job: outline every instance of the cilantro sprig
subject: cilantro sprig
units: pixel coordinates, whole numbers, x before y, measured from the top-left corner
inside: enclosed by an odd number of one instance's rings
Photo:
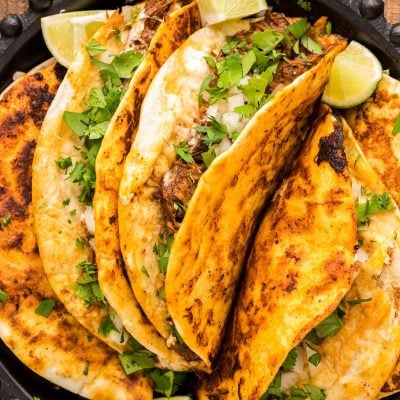
[[[153,252],[156,256],[159,267],[160,273],[166,273],[170,254],[174,238],[173,234],[166,236],[161,232],[159,236],[159,241],[153,245]]]

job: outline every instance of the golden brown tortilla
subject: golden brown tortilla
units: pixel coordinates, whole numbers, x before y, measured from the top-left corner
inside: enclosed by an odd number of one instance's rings
[[[99,281],[102,291],[110,304],[119,316],[128,332],[144,346],[158,356],[162,367],[177,370],[191,368],[189,364],[180,356],[168,347],[163,339],[143,314],[124,274],[124,267],[119,245],[118,216],[118,189],[123,170],[123,163],[135,134],[139,120],[141,104],[149,86],[156,73],[172,52],[183,43],[186,38],[200,27],[200,17],[196,3],[192,3],[172,13],[159,27],[150,45],[147,54],[135,74],[103,140],[96,162],[96,190],[94,199],[96,258],[99,274]]]
[[[248,244],[257,217],[266,201],[275,191],[280,178],[280,172],[290,164],[290,160],[307,131],[309,110],[321,93],[327,81],[330,66],[336,54],[344,48],[345,42],[337,39],[337,44],[319,63],[282,90],[254,116],[231,148],[215,160],[211,167],[203,175],[187,210],[183,224],[175,236],[166,277],[166,296],[169,311],[178,331],[188,346],[208,364],[213,360],[219,347]]]
[[[214,374],[204,380],[198,393],[200,399],[235,399],[258,400],[264,393],[291,349],[299,343],[310,330],[332,313],[348,290],[357,270],[353,263],[357,233],[354,203],[350,178],[343,146],[343,133],[333,122],[333,117],[328,106],[321,106],[311,134],[289,178],[285,181],[266,214],[257,235],[249,258],[233,315],[221,351],[221,355]]]
[[[46,274],[52,287],[69,312],[87,329],[118,351],[125,349],[125,342],[121,343],[121,332],[112,331],[107,337],[98,332],[100,324],[110,314],[107,309],[96,304],[86,307],[83,301],[73,289],[82,272],[76,267],[80,262],[93,260],[93,251],[87,242],[89,234],[83,220],[87,207],[78,201],[80,189],[55,163],[62,157],[71,157],[73,162],[82,160],[81,152],[82,142],[63,120],[64,111],[82,112],[86,107],[85,102],[91,88],[103,86],[99,68],[91,64],[91,58],[84,47],[69,69],[46,116],[39,136],[33,164],[33,203],[36,228],[40,253]],[[112,54],[119,54],[125,46],[115,36],[116,29],[123,31],[126,23],[122,14],[115,12],[106,23],[93,37]],[[76,239],[83,241],[86,246],[77,246]],[[69,205],[62,203],[69,198]]]
[[[46,278],[38,252],[31,202],[31,167],[36,140],[45,114],[54,96],[64,74],[63,68],[51,61],[49,65],[26,75],[4,94],[0,101],[0,218],[10,214],[10,221],[0,232],[0,255],[2,262],[0,273],[0,289],[8,294],[8,300],[4,303],[0,301],[0,337],[3,341],[25,365],[46,379],[66,389],[95,400],[124,399],[146,400],[152,398],[152,390],[150,381],[139,374],[126,376],[118,360],[116,353],[96,338],[91,338],[90,334],[67,312],[62,303],[57,300],[56,305],[48,319],[34,312],[43,299],[57,299]]]

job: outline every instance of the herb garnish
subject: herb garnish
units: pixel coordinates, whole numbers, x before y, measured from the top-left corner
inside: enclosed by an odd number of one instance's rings
[[[192,155],[190,153],[191,148],[189,147],[187,143],[181,142],[180,142],[178,146],[174,145],[174,150],[177,155],[179,155],[180,158],[187,163],[194,164],[195,162]]]
[[[159,241],[153,245],[153,251],[156,255],[157,260],[159,267],[161,273],[166,273],[170,254],[174,238],[172,234],[167,236],[166,239],[164,234],[160,233],[159,237]]]
[[[10,222],[11,220],[11,215],[9,214],[5,214],[7,215],[4,215],[1,221],[1,227],[3,231],[5,229]]]
[[[98,329],[98,333],[99,333],[106,337],[113,331],[117,332],[121,332],[119,330],[114,323],[111,317],[111,315],[115,316],[115,312],[111,308],[109,311],[109,315],[106,316],[101,322]]]
[[[364,298],[363,300],[363,298],[351,300],[347,301],[347,303],[351,306],[352,306],[362,303],[368,302],[372,300],[372,297],[368,297],[370,298]]]
[[[283,371],[292,371],[294,368],[295,367],[298,354],[297,353],[297,348],[293,348],[289,353],[286,358],[281,367]]]
[[[105,51],[106,51],[106,48],[104,46],[94,39],[93,39],[86,45],[86,49],[91,57],[101,54]]]
[[[392,130],[392,135],[395,136],[399,133],[400,133],[400,112],[399,115],[398,115]]]
[[[4,302],[3,303],[7,302],[8,298],[8,296],[6,292],[0,289],[0,302]]]
[[[356,201],[356,216],[359,230],[365,230],[370,221],[370,217],[376,214],[384,212],[391,211],[395,210],[395,206],[392,205],[392,201],[390,196],[388,192],[384,192],[383,194],[372,194],[364,203],[360,203],[358,199]]]
[[[41,302],[37,308],[35,309],[35,313],[44,317],[48,318],[55,306],[56,302],[54,299],[46,299],[42,301]]]

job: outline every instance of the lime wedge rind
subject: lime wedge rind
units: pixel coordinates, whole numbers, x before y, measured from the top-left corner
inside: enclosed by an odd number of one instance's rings
[[[354,107],[366,101],[374,92],[379,82],[382,78],[382,65],[372,52],[358,42],[352,41],[347,48],[347,49],[338,55],[335,60],[330,71],[329,82],[323,94],[322,101],[331,106],[336,108],[343,109]]]

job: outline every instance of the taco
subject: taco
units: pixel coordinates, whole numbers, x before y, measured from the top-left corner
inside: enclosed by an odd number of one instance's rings
[[[168,57],[184,40],[191,33],[197,30],[200,26],[200,18],[196,4],[192,3],[171,13],[157,30],[152,39],[140,66],[131,81],[124,97],[115,113],[110,125],[105,135],[96,160],[96,188],[93,202],[95,225],[96,260],[98,271],[98,279],[102,292],[112,308],[116,311],[127,331],[139,342],[158,357],[159,363],[162,367],[175,370],[188,369],[191,365],[184,358],[168,347],[163,339],[143,314],[130,287],[125,274],[119,243],[118,220],[118,191],[123,169],[123,162],[136,132],[140,111],[140,106],[150,83],[158,70]],[[155,26],[148,26],[141,36],[148,37],[148,31]],[[149,2],[148,7],[153,3]]]
[[[322,114],[315,124],[314,149],[304,148],[303,163],[309,171],[316,170],[321,153],[326,152],[324,139],[341,134],[340,142],[336,141],[330,155],[340,152],[338,144],[344,145],[349,168],[346,183],[333,180],[324,174],[318,190],[332,182],[333,193],[347,194],[347,204],[353,216],[353,223],[333,219],[346,217],[345,212],[332,196],[322,197],[315,193],[310,202],[321,206],[321,199],[327,199],[327,214],[332,220],[324,224],[321,216],[308,211],[307,225],[302,222],[295,196],[303,198],[303,177],[314,176],[299,169],[283,186],[280,197],[268,212],[257,235],[227,338],[227,344],[222,348],[219,373],[204,382],[200,391],[200,398],[220,399],[225,398],[238,398],[238,394],[249,399],[289,396],[302,398],[341,399],[375,399],[394,366],[400,350],[400,329],[396,296],[400,282],[398,269],[400,260],[397,239],[393,234],[400,226],[398,210],[384,186],[364,158],[346,123],[335,118],[326,106],[321,106]],[[287,258],[293,253],[298,257],[294,290],[284,292],[289,285],[291,260],[280,263],[275,250],[281,243],[288,248],[299,246],[296,251],[279,252]],[[331,268],[332,263],[315,263],[321,251],[339,252],[347,248],[346,263],[338,263],[336,268]],[[303,231],[298,231],[292,238],[284,226],[307,227],[313,241],[308,241]],[[298,254],[308,254],[315,271],[304,275],[302,259]],[[294,210],[297,223],[288,222],[290,209]],[[329,275],[333,282],[328,287],[320,273]],[[258,379],[257,367],[261,365],[269,367],[263,370],[263,376]],[[352,272],[358,272],[351,288]],[[282,232],[283,241],[273,241]],[[359,248],[354,259],[352,247]],[[349,239],[343,248],[343,238]],[[357,226],[353,215],[356,210]],[[335,296],[333,301],[329,300],[329,295]],[[337,281],[332,271],[340,277]],[[309,242],[310,250],[304,245]],[[355,247],[357,231],[358,242]]]
[[[96,180],[95,170],[96,158],[104,135],[110,130],[115,122],[109,122],[127,90],[128,101],[134,99],[128,125],[133,125],[143,96],[154,68],[158,68],[173,45],[166,40],[165,50],[158,52],[163,43],[159,42],[172,34],[161,34],[164,29],[179,29],[178,43],[196,27],[191,18],[197,14],[193,7],[183,11],[177,2],[148,2],[113,13],[107,22],[79,54],[69,69],[45,118],[35,154],[33,169],[33,201],[40,253],[48,279],[57,295],[69,311],[84,327],[118,351],[127,349],[128,336],[120,319],[100,289],[95,260],[95,243],[93,239],[95,228],[92,204]],[[176,10],[175,24],[159,25],[159,19]],[[116,137],[119,141],[116,145],[126,146],[130,139],[128,133],[123,137]],[[131,312],[138,314],[137,307]],[[138,326],[136,331],[141,332],[142,328]],[[151,41],[156,31],[155,41]]]
[[[346,112],[346,118],[364,154],[367,161],[374,169],[387,188],[394,200],[398,204],[400,200],[400,194],[398,184],[400,177],[400,138],[398,134],[400,131],[400,104],[399,100],[400,90],[400,83],[394,78],[384,75],[377,88],[373,96],[361,105]],[[387,396],[400,390],[400,360],[382,389],[381,397]]]
[[[172,348],[201,359],[209,369],[218,349],[249,240],[259,214],[295,155],[308,129],[308,118],[327,81],[329,68],[336,54],[346,46],[345,40],[337,36],[325,34],[326,18],[319,19],[313,27],[304,19],[292,19],[278,13],[267,12],[262,17],[231,22],[201,29],[190,37],[166,62],[153,81],[143,103],[138,131],[126,160],[120,187],[118,213],[121,247],[133,291],[145,314]]]
[[[37,68],[21,78],[2,94],[0,102],[0,187],[0,213],[1,219],[0,242],[0,254],[2,258],[2,267],[0,271],[0,338],[25,365],[44,378],[61,387],[85,397],[96,399],[110,399],[116,396],[120,399],[152,399],[151,381],[139,373],[127,377],[120,364],[116,353],[98,339],[92,337],[66,310],[55,294],[46,278],[38,253],[31,202],[31,181],[33,153],[43,118],[53,98],[65,72],[64,68],[52,61]]]

